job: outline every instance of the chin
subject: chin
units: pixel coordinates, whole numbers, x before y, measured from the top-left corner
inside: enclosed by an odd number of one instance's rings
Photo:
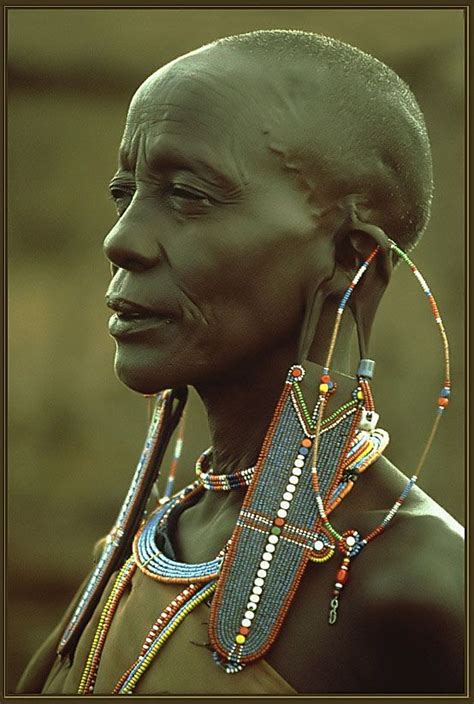
[[[131,364],[117,356],[114,365],[115,374],[122,383],[132,390],[143,395],[153,395],[165,389],[172,388],[176,385],[176,381],[170,378],[170,376],[159,371],[155,368],[149,365],[143,364]]]

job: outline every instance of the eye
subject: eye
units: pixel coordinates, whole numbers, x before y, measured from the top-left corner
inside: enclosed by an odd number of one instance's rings
[[[172,198],[182,201],[190,201],[203,206],[207,206],[211,205],[211,201],[206,194],[196,189],[176,183],[178,184],[172,184],[170,190],[170,194]]]
[[[110,190],[110,198],[114,201],[117,213],[119,217],[123,214],[128,207],[133,197],[133,192],[125,191],[119,188],[113,187]]]

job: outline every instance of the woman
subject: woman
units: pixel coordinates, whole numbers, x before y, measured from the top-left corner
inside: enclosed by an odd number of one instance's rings
[[[121,513],[87,587],[25,672],[18,691],[51,694],[151,694],[434,693],[462,691],[462,542],[456,522],[382,456],[389,437],[379,427],[369,388],[374,369],[367,350],[374,316],[395,264],[419,240],[428,220],[432,194],[431,154],[422,114],[407,86],[386,66],[349,45],[314,34],[277,30],[225,38],[177,59],[150,76],[132,98],[121,145],[119,167],[109,186],[120,217],[103,244],[113,272],[106,302],[113,311],[109,329],[116,342],[115,372],[127,386],[146,395],[173,388],[160,396],[144,454]],[[213,447],[198,460],[198,481],[170,501],[145,507],[166,442],[179,417],[188,385],[194,386],[206,406]],[[349,361],[350,338],[357,330],[361,360],[355,380]],[[437,408],[440,417],[449,400],[449,365]],[[445,341],[435,301],[421,279]],[[352,492],[356,480],[370,465],[370,469]]]

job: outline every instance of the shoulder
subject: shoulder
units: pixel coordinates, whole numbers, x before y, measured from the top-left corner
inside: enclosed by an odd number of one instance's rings
[[[353,570],[360,568],[360,599],[363,625],[373,642],[384,646],[384,652],[377,657],[391,661],[391,672],[403,673],[406,691],[425,693],[459,692],[463,691],[464,639],[465,622],[464,607],[464,544],[462,527],[445,511],[423,492],[418,492],[411,509],[400,513],[384,534],[365,549],[354,562]],[[362,576],[365,558],[366,577]]]

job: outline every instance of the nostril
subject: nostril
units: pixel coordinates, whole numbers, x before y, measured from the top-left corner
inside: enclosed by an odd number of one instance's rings
[[[146,263],[141,260],[133,258],[129,258],[121,260],[120,268],[122,268],[128,271],[139,272],[145,271],[153,266],[147,261]]]

